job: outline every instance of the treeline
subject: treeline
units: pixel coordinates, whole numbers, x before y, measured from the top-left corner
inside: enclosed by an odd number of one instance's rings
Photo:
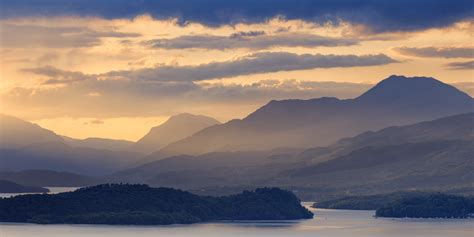
[[[394,193],[382,194],[362,196],[349,196],[328,200],[314,203],[313,206],[314,208],[335,209],[358,210],[376,210],[382,207],[384,207],[392,203],[401,199],[406,198],[414,197],[428,194],[421,192],[396,192]]]
[[[467,197],[438,193],[416,192],[395,192],[395,193],[361,196],[352,196],[319,202],[312,205],[316,208],[336,209],[359,210],[376,210],[376,216],[383,217],[395,217],[400,218],[404,217],[423,218],[465,218],[474,215],[474,197]]]
[[[102,224],[138,224],[142,225],[169,224],[184,224],[208,221],[233,220],[277,220],[310,218],[314,215],[301,205],[299,200],[293,193],[276,188],[266,188],[258,189],[252,192],[246,191],[241,194],[222,197],[205,197],[192,194],[184,191],[168,188],[151,188],[146,185],[112,184],[105,184],[81,189],[72,192],[49,195],[45,194],[39,195],[25,195],[0,200],[0,221],[7,222],[24,222],[48,224],[53,223]]]
[[[413,218],[466,218],[472,216],[474,213],[474,197],[465,197],[453,195],[441,194],[429,194],[406,198],[403,198],[392,203],[384,207],[382,207],[376,210],[376,216],[381,217],[389,217],[402,218],[406,217]]]

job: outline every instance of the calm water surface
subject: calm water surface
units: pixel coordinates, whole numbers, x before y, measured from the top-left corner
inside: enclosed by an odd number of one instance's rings
[[[235,237],[239,236],[254,237],[276,236],[315,237],[340,237],[344,236],[391,237],[442,237],[470,237],[474,236],[474,219],[465,220],[417,219],[403,219],[373,218],[374,211],[327,210],[323,209],[310,209],[316,214],[314,219],[299,221],[265,222],[211,223],[187,225],[157,226],[118,226],[96,225],[47,225],[0,223],[0,237],[56,237],[99,236],[123,237],[136,236],[175,236],[182,237],[187,236],[210,237]]]

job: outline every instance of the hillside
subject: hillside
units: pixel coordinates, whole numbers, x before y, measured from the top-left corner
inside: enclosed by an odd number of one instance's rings
[[[178,190],[166,188],[151,188],[145,185],[110,185],[106,184],[77,190],[72,192],[49,195],[30,195],[10,198],[0,200],[0,222],[25,222],[47,224],[60,223],[83,224],[131,224],[146,225],[185,224],[208,221],[237,220],[288,220],[312,218],[313,214],[301,205],[299,200],[290,192],[275,188],[268,188],[258,189],[252,192],[247,191],[237,195],[222,197],[204,197]]]
[[[183,113],[170,117],[167,121],[160,125],[152,128],[150,130],[147,134],[136,142],[133,146],[133,150],[146,153],[150,153],[158,150],[168,145],[169,144],[185,138],[205,128],[215,125],[220,124],[217,120],[206,116]]]
[[[43,128],[37,125],[8,115],[0,114],[0,149],[12,149],[21,148],[35,143],[50,142],[63,142],[62,138],[51,131]]]
[[[0,179],[9,181],[14,182],[21,185],[30,186],[53,187],[81,187],[99,183],[100,178],[96,177],[86,176],[73,173],[52,171],[50,170],[23,170],[18,172],[8,171],[0,171]]]
[[[74,148],[62,143],[50,142],[52,143],[40,143],[34,144],[18,149],[0,149],[0,167],[5,170],[9,170],[18,171],[28,169],[46,169],[64,172],[70,172],[87,175],[102,175],[126,168],[139,160],[143,155],[139,153],[127,152],[121,152],[80,147]]]
[[[67,145],[71,146],[72,147],[81,147],[97,149],[102,149],[114,151],[131,151],[133,146],[134,142],[129,141],[125,140],[119,140],[100,138],[92,138],[94,137],[83,139],[77,139],[64,136],[61,138],[63,138]]]
[[[202,188],[213,190],[219,187],[238,190],[238,187],[257,187],[261,185],[275,185],[302,190],[298,195],[306,195],[306,193],[334,194],[342,195],[346,192],[356,194],[369,194],[407,190],[471,190],[474,177],[471,171],[474,167],[474,140],[472,136],[474,113],[447,117],[405,126],[392,127],[374,132],[364,133],[358,136],[343,139],[333,145],[305,150],[280,149],[269,152],[220,152],[204,154],[199,156],[176,156],[145,164],[136,168],[124,170],[113,175],[111,180],[118,182],[143,182],[158,186],[169,186],[196,190]]]
[[[458,89],[432,78],[419,77],[409,78],[401,76],[392,76],[379,83],[371,89],[357,98],[345,100],[340,100],[336,98],[323,98],[307,100],[294,100],[272,101],[251,114],[242,120],[233,120],[221,125],[213,126],[197,133],[192,136],[171,144],[153,155],[157,158],[172,154],[185,154],[192,155],[218,151],[265,150],[280,147],[304,147],[327,146],[342,138],[353,136],[369,130],[378,130],[386,127],[405,125],[462,113],[474,112],[474,99]]]
[[[56,171],[75,172],[73,173],[92,175],[102,175],[123,169],[136,163],[143,155],[142,153],[89,148],[85,147],[70,147],[65,140],[51,131],[34,124],[9,116],[1,115],[0,129],[0,166],[2,170],[18,171],[28,169],[46,169]]]

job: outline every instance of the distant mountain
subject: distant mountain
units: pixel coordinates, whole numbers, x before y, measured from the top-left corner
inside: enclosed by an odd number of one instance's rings
[[[77,139],[64,136],[62,136],[62,137],[66,143],[67,144],[72,147],[81,147],[98,149],[102,149],[114,151],[131,151],[134,144],[134,142],[125,140],[118,140],[102,138],[92,138],[94,137],[83,139]]]
[[[97,149],[77,147],[78,148],[71,147],[63,143],[53,142],[48,143],[38,143],[27,146],[20,149],[0,149],[0,165],[1,169],[17,171],[28,169],[45,169],[59,171],[70,172],[87,175],[104,175],[127,167],[137,162],[142,157],[142,153],[126,152],[121,152]]]
[[[43,128],[37,125],[8,115],[0,114],[0,148],[8,149],[12,149],[19,148],[36,143],[49,142],[63,142],[62,138],[51,131]]]
[[[474,151],[474,139],[472,140],[444,140],[415,143],[406,143],[402,144],[360,148],[342,156],[310,166],[302,166],[289,172],[282,172],[281,176],[287,176],[291,183],[305,183],[309,182],[314,186],[325,186],[329,185],[342,189],[357,187],[361,188],[387,192],[398,190],[436,189],[443,190],[467,186],[472,186],[474,163],[473,157]]]
[[[197,132],[205,128],[215,125],[220,124],[220,122],[212,118],[200,115],[195,115],[183,113],[171,117],[164,123],[156,127],[153,127],[144,137],[137,141],[133,147],[133,150],[141,152],[148,153],[156,151],[169,144],[177,141],[192,135]]]
[[[346,138],[328,147],[321,147],[304,150],[284,150],[245,152],[217,152],[194,156],[182,155],[151,162],[135,168],[118,172],[108,178],[115,182],[142,182],[158,186],[168,186],[198,190],[214,189],[219,186],[231,189],[238,187],[256,187],[264,185],[286,187],[296,190],[301,190],[298,195],[315,198],[314,193],[318,193],[318,199],[327,194],[348,195],[371,194],[407,190],[443,191],[450,190],[472,190],[474,175],[472,171],[474,167],[474,113],[447,117],[411,125],[391,127],[374,132],[367,132],[351,138]]]
[[[371,146],[371,147],[393,145],[397,145],[407,143],[415,143],[442,140],[470,140],[474,139],[474,113],[469,113],[446,117],[430,121],[423,122],[405,126],[392,126],[375,132],[369,131],[353,137],[345,138],[330,146],[326,147],[320,147],[308,149],[299,155],[297,159],[306,160],[316,163],[339,156],[347,154],[352,151],[361,148]]]
[[[242,120],[233,120],[221,125],[209,127],[189,137],[171,144],[151,156],[158,158],[172,154],[185,154],[192,155],[218,151],[266,150],[278,147],[303,147],[326,146],[342,138],[356,135],[369,130],[377,130],[389,126],[410,124],[457,114],[474,112],[474,99],[455,88],[432,78],[420,77],[409,78],[401,76],[390,76],[365,93],[355,99],[341,100],[334,98],[323,98],[307,100],[294,100],[272,101],[259,109]]]
[[[268,164],[288,164],[288,160],[302,151],[297,149],[275,149],[277,150],[263,151],[218,152],[209,153],[198,156],[181,155],[167,158],[143,164],[137,167],[123,170],[106,177],[107,182],[142,183],[147,183],[156,186],[168,186],[189,189],[200,187],[204,184],[207,186],[218,185],[226,185],[231,186],[235,184],[259,182],[259,175],[241,176],[239,174],[249,169],[258,172],[264,166]],[[268,171],[266,175],[271,174]],[[261,185],[266,185],[262,182]]]
[[[66,144],[63,138],[50,131],[39,126],[10,116],[2,115],[0,125],[2,130],[0,132],[0,166],[2,170],[11,170],[16,171],[28,169],[45,169],[78,173],[92,175],[101,175],[113,172],[127,167],[137,162],[143,155],[142,153],[118,151],[114,151],[81,147],[72,147]]]
[[[470,171],[474,168],[474,113],[469,113],[406,126],[392,127],[375,132],[367,132],[355,137],[343,139],[331,146],[324,148],[317,148],[305,151],[296,158],[302,161],[298,168],[294,168],[289,172],[283,172],[279,175],[288,177],[292,183],[300,183],[309,182],[315,187],[329,185],[343,189],[359,186],[361,188],[387,192],[399,190],[420,189],[446,190],[456,188],[473,187],[474,174]]]
[[[23,170],[18,172],[8,171],[0,171],[0,180],[5,180],[17,183],[18,184],[26,186],[54,187],[79,187],[88,186],[100,183],[100,178],[88,176],[81,175],[73,173],[65,172],[60,172],[48,170]]]
[[[37,187],[24,186],[13,182],[4,180],[0,180],[0,193],[45,193],[50,191],[47,188]]]

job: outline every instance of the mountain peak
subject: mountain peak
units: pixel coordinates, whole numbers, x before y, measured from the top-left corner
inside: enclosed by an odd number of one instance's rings
[[[165,123],[172,122],[183,122],[195,120],[207,121],[210,123],[218,123],[220,122],[215,119],[207,116],[201,115],[196,115],[188,113],[179,113],[181,114],[177,114],[170,117]]]
[[[355,99],[362,102],[379,103],[402,104],[417,105],[433,103],[440,103],[445,102],[463,106],[468,104],[472,104],[472,97],[452,86],[430,77],[408,77],[397,75],[393,75],[376,84],[375,86],[357,98]]]
[[[0,148],[18,148],[26,146],[34,143],[51,142],[63,142],[63,139],[52,131],[43,128],[36,124],[28,122],[18,118],[8,115],[4,114],[0,114]]]
[[[220,122],[213,118],[201,115],[195,115],[187,113],[182,113],[170,117],[167,121],[160,125],[152,128],[148,133],[135,144],[135,150],[148,153],[149,152],[157,151],[159,149],[171,143],[192,135],[197,132],[205,128],[209,127],[213,125],[220,124]]]

